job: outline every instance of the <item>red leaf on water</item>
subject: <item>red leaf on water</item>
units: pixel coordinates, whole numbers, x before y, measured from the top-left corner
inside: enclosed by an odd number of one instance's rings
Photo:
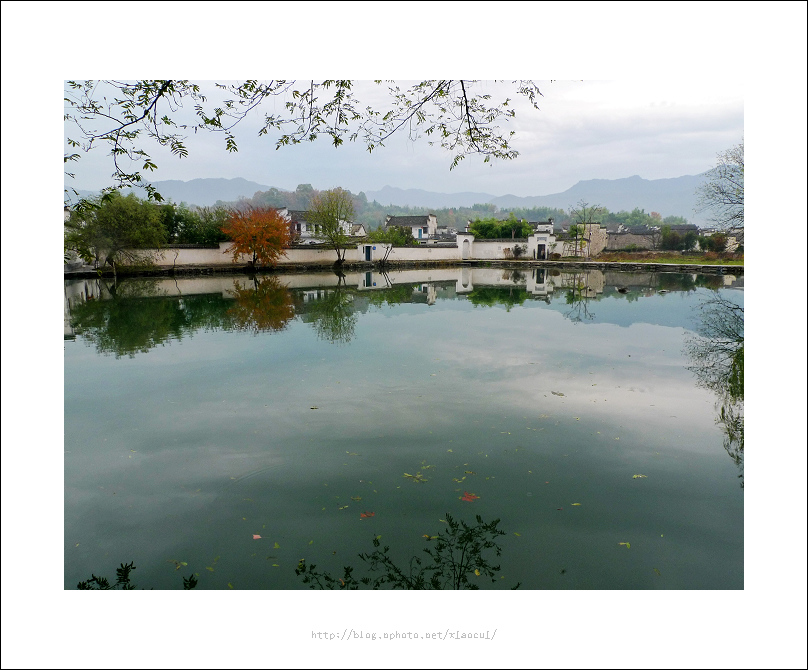
[[[260,535],[254,534],[253,535],[253,540],[262,539]]]
[[[363,512],[361,513],[360,514],[360,518],[369,518],[375,516],[375,513],[373,512]]]
[[[474,500],[479,498],[480,497],[472,493],[466,492],[464,492],[464,497],[463,495],[460,499],[464,501],[474,501]]]

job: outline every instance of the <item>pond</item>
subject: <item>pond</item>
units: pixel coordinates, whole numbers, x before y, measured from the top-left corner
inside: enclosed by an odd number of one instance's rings
[[[429,560],[455,520],[471,527],[498,519],[500,554],[484,549],[491,570],[468,571],[468,585],[484,588],[559,589],[743,589],[743,277],[465,267],[381,273],[234,276],[164,279],[65,281],[65,485],[64,588],[71,589],[94,574],[113,578],[120,563],[135,562],[137,586],[177,590],[193,574],[200,589],[306,589],[300,563],[342,580],[344,566],[354,567],[354,577],[377,576],[359,556],[389,547],[387,561],[408,569],[413,555]]]

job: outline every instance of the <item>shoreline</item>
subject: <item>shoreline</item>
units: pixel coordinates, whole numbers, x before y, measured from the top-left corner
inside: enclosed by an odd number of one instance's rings
[[[586,269],[711,274],[744,274],[744,265],[636,262],[622,261],[595,261],[535,260],[519,260],[412,261],[364,262],[346,262],[339,269],[354,271],[393,271],[401,269],[436,267],[493,267],[513,269],[544,268],[582,270]],[[308,272],[332,272],[336,270],[334,263],[280,264],[276,267],[254,268],[246,265],[229,263],[230,264],[135,267],[118,268],[117,275],[121,277],[153,277],[228,274],[280,274]],[[99,270],[87,266],[74,269],[65,269],[63,279],[107,277],[116,276],[110,267]]]

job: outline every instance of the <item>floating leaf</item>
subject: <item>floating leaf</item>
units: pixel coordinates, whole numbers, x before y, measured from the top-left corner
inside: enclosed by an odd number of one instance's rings
[[[618,545],[620,546],[624,546],[628,549],[630,549],[630,543],[628,542],[619,542]]]
[[[412,481],[417,482],[427,482],[428,480],[424,478],[420,472],[418,472],[414,475],[409,474],[405,472],[403,477],[408,478]]]
[[[635,479],[642,478],[647,478],[647,476],[643,474],[637,474],[633,475],[634,480]]]
[[[275,542],[273,548],[276,549],[280,548],[280,547],[279,543]]]
[[[261,535],[256,534],[252,534],[254,535],[252,536],[254,540],[262,539]]]
[[[273,562],[272,567],[280,567],[279,564],[274,564]]]
[[[360,515],[360,519],[368,518],[376,516],[374,512],[361,512]]]
[[[514,536],[515,535],[519,537],[521,537],[521,534],[517,532],[514,532]]]
[[[469,474],[476,475],[476,472],[472,471],[464,471],[465,474]]]
[[[228,587],[231,589],[233,589],[234,588],[232,584],[229,581],[228,583]]]
[[[480,576],[481,573],[480,573],[479,569],[475,569],[475,571],[474,571],[476,576]]]
[[[571,506],[581,506],[581,503],[571,503]]]
[[[212,572],[214,571],[214,568],[209,566],[207,566],[206,569]]]
[[[656,574],[661,577],[662,576],[660,571],[656,568],[653,569]]]
[[[354,497],[351,497],[351,500],[356,501],[358,501],[357,502],[362,500],[362,498],[358,496]]]
[[[186,562],[182,562],[175,560],[169,559],[167,562],[171,563],[175,565],[175,570],[179,570],[182,567],[187,567],[188,563]]]
[[[346,505],[338,508],[339,510],[343,510],[349,507],[349,505]]]
[[[476,495],[472,493],[466,492],[464,492],[464,496],[460,497],[461,500],[470,502],[475,500],[480,498]]]
[[[316,410],[320,409],[316,406],[313,406],[309,408],[312,410]]]

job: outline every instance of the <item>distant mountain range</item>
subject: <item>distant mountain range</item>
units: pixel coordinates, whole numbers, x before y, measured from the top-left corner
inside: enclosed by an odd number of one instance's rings
[[[581,181],[565,191],[553,194],[523,197],[512,195],[496,196],[491,194],[470,192],[447,194],[414,189],[403,189],[387,186],[378,191],[365,191],[367,198],[386,205],[433,207],[437,208],[470,206],[480,203],[492,203],[502,210],[512,207],[528,208],[541,206],[568,209],[582,200],[606,207],[611,211],[631,210],[637,207],[647,212],[658,211],[663,217],[672,215],[683,216],[697,225],[706,221],[694,212],[696,204],[696,189],[704,180],[704,175],[688,175],[670,179],[647,180],[635,175],[631,177],[611,180],[599,179]]]
[[[369,201],[374,200],[383,205],[413,206],[431,208],[469,207],[475,204],[491,203],[504,210],[510,207],[528,208],[541,206],[568,209],[583,200],[606,207],[611,211],[631,210],[637,206],[647,212],[656,211],[664,217],[672,215],[683,216],[693,223],[703,225],[707,221],[695,213],[697,187],[704,181],[704,175],[689,175],[667,179],[647,180],[635,175],[631,177],[611,180],[599,179],[581,181],[565,191],[553,194],[522,197],[513,195],[498,196],[485,193],[466,192],[449,194],[415,189],[403,189],[387,186],[377,191],[364,191]],[[251,198],[258,191],[268,191],[271,187],[241,178],[231,179],[195,179],[187,182],[175,180],[153,182],[165,199],[201,206],[212,206],[218,201],[232,202],[242,197]],[[83,197],[97,195],[97,192],[79,191]]]

